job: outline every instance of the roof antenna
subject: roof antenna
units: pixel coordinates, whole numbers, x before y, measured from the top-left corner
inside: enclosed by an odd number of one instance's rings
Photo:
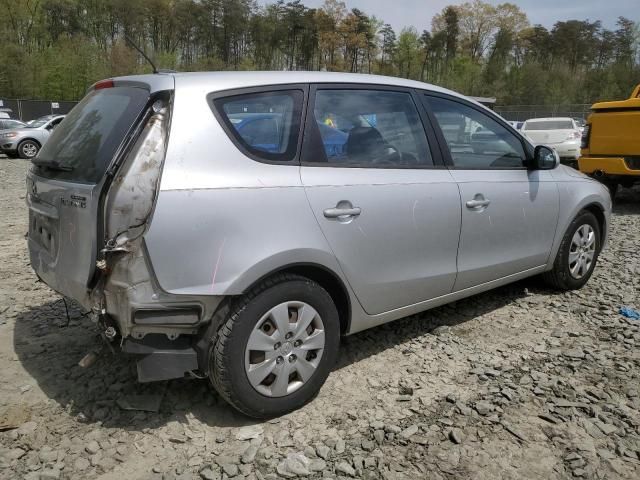
[[[128,35],[124,34],[125,40],[133,46],[147,61],[152,67],[154,75],[158,73],[158,69],[152,61],[139,46],[135,43],[133,41]]]

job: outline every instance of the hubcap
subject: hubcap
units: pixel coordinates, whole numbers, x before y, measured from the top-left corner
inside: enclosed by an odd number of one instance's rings
[[[575,232],[571,243],[568,260],[570,273],[574,279],[580,279],[590,271],[595,255],[596,239],[594,229],[589,224],[584,224]]]
[[[27,143],[22,146],[22,150],[25,155],[26,156],[30,158],[35,156],[37,154],[37,150],[38,150],[36,145],[30,142],[28,143]]]
[[[323,322],[316,310],[306,302],[290,301],[278,305],[269,310],[257,323],[249,337],[245,351],[245,371],[250,384],[261,394],[271,397],[281,397],[293,393],[304,385],[314,374],[321,360],[325,343],[325,335]]]

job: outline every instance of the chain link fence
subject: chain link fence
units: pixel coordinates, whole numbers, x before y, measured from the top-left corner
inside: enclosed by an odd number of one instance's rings
[[[563,105],[515,105],[497,106],[493,109],[504,118],[510,121],[524,121],[534,118],[557,117],[568,117],[577,118],[585,120],[590,112],[591,104],[567,104]]]
[[[591,104],[568,104],[564,105],[513,105],[495,106],[494,110],[508,121],[524,121],[531,118],[552,117],[568,117],[586,119],[590,112]],[[29,100],[21,99],[9,99],[0,97],[0,111],[7,111],[11,118],[27,121],[49,114],[66,114],[79,102],[67,101]]]
[[[17,119],[26,122],[45,115],[56,114],[66,114],[79,102],[67,101],[29,100],[21,99],[9,99],[0,97],[0,112],[7,112],[11,118]]]

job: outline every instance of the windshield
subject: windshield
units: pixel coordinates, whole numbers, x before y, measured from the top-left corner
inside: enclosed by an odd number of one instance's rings
[[[117,87],[92,91],[66,116],[64,121],[55,129],[47,143],[43,147],[37,157],[38,163],[53,162],[62,167],[68,167],[71,171],[58,171],[44,167],[36,167],[40,176],[75,181],[82,183],[97,183],[102,178],[118,148],[136,119],[143,109],[149,97],[149,92],[141,88],[127,87]]]
[[[575,129],[571,120],[550,120],[548,121],[544,121],[526,122],[525,126],[525,130],[562,130]]]
[[[52,119],[50,118],[52,117],[43,117],[32,121],[24,127],[27,128],[38,128],[43,126]]]

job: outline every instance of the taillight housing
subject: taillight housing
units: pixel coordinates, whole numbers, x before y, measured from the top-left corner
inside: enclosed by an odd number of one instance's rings
[[[585,126],[581,136],[581,149],[587,149],[589,146],[590,134],[591,130],[591,126],[592,125],[589,124],[585,125]]]
[[[106,89],[107,88],[113,88],[114,86],[114,81],[111,79],[106,79],[104,80],[98,81],[98,82],[94,84],[94,90]]]

